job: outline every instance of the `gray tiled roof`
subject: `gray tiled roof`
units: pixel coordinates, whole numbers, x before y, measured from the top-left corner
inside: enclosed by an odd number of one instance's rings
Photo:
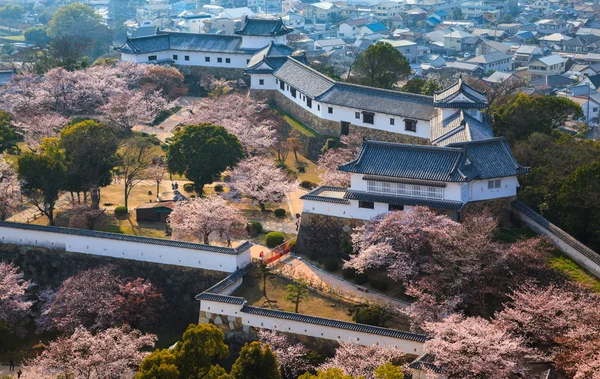
[[[416,358],[412,363],[408,366],[413,369],[417,369],[425,371],[431,371],[435,373],[441,373],[441,369],[434,364],[435,358],[432,354],[426,353]]]
[[[434,94],[434,102],[437,107],[445,107],[448,102],[449,107],[453,108],[464,107],[471,107],[484,108],[488,105],[486,96],[484,92],[477,91],[477,90],[463,82],[461,77],[457,83],[450,87]],[[472,102],[466,101],[459,103],[451,101],[462,95]]]
[[[224,290],[246,274],[246,268],[241,268],[232,273],[222,280],[208,289],[203,292],[206,293],[218,294]]]
[[[0,227],[39,231],[43,232],[58,233],[72,235],[101,238],[129,242],[143,243],[157,245],[207,251],[218,253],[234,255],[238,255],[249,248],[253,245],[247,241],[236,248],[232,248],[208,245],[173,240],[145,237],[134,236],[130,235],[79,229],[30,224],[16,223],[4,221],[0,221]]]
[[[288,56],[292,55],[293,49],[287,46],[288,45],[274,44],[272,41],[268,46],[256,53],[249,61],[246,68],[246,72],[257,73],[270,73],[274,70],[282,66],[286,61]],[[270,68],[263,68],[264,65],[268,66]]]
[[[241,36],[191,33],[161,32],[160,34],[149,36],[131,38],[127,38],[125,44],[115,50],[126,53],[140,54],[170,50],[205,52],[250,53],[250,50],[240,48],[242,39]]]
[[[348,190],[344,197],[345,199],[354,200],[375,202],[409,206],[426,206],[430,208],[436,209],[453,210],[460,211],[464,205],[461,201],[442,200],[428,199],[403,196],[379,194],[361,191]]]
[[[301,200],[307,200],[320,201],[334,203],[345,204],[349,204],[349,201],[341,198],[330,197],[324,196],[320,196],[321,192],[327,191],[344,192],[347,190],[341,187],[325,186],[321,186],[300,197]]]
[[[433,106],[433,97],[390,90],[381,89],[352,84],[338,82],[328,91],[319,97],[317,100],[330,104],[344,106],[352,108],[393,115],[414,119],[426,120],[430,120],[435,117],[435,110]]]
[[[464,142],[476,140],[480,140],[493,138],[493,132],[491,126],[481,121],[467,113],[461,110],[442,121],[437,120],[431,123],[431,128],[430,133],[432,143],[440,146],[444,146],[451,143]]]
[[[318,325],[361,332],[395,338],[419,342],[423,342],[427,341],[428,337],[424,335],[417,334],[379,327],[330,319],[323,318],[288,312],[255,307],[245,305],[241,311],[246,313],[269,317],[284,319],[308,323]]]
[[[453,144],[444,147],[434,146],[413,145],[374,141],[365,141],[357,159],[347,164],[340,166],[341,171],[399,178],[448,182],[465,182],[475,179],[484,179],[511,176],[527,173],[529,169],[518,165],[511,152],[504,137]]]
[[[16,73],[14,70],[4,70],[0,71],[0,85],[8,83],[13,76],[17,74]]]
[[[230,304],[237,304],[241,305],[245,303],[245,299],[240,297],[229,296],[210,293],[205,292],[196,296],[196,300],[205,300],[218,302]]]
[[[274,76],[288,84],[309,97],[315,98],[322,94],[334,86],[335,82],[323,75],[307,66],[292,58],[288,58],[286,62],[277,70],[274,72]]]
[[[286,35],[294,30],[285,26],[280,18],[272,19],[248,17],[247,15],[244,21],[244,25],[241,30],[235,32],[235,34],[241,35],[258,36],[277,36]]]

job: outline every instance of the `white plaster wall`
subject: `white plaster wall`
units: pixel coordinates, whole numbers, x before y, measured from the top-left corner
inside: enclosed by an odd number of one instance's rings
[[[517,188],[519,185],[519,184],[516,176],[501,178],[501,188],[497,189],[488,189],[488,180],[477,180],[470,182],[470,186],[469,190],[470,196],[469,200],[472,201],[494,199],[506,197],[516,196]]]
[[[175,64],[185,66],[219,67],[244,69],[247,65],[247,61],[254,55],[250,53],[244,54],[218,53],[211,53],[175,50],[166,50],[164,51],[141,54],[121,54],[121,60],[139,63],[153,63],[147,59],[150,56],[156,55],[158,60],[164,60],[168,59],[173,60],[173,55],[177,55],[178,59],[174,60]],[[210,57],[210,62],[205,62],[205,57]],[[218,62],[217,58],[222,58],[222,63]],[[230,63],[226,63],[226,58],[230,58]],[[185,61],[185,56],[189,56],[189,60]]]
[[[252,314],[242,313],[243,325],[253,326],[254,327],[268,329],[326,339],[340,341],[353,341],[363,345],[369,346],[377,344],[381,346],[393,346],[398,348],[407,354],[416,355],[421,355],[423,352],[423,343],[415,341],[400,339],[373,334],[319,325],[297,321],[283,319],[263,316]]]
[[[290,89],[292,88],[288,84],[284,82],[284,90],[280,90],[280,85],[277,81],[276,85],[276,89],[287,98],[289,99],[297,105],[310,112],[316,116],[323,118],[324,108],[324,104],[318,102],[313,99],[311,109],[306,104],[306,100],[304,100],[305,94],[298,90],[296,92],[296,98],[292,97]],[[253,76],[254,74],[250,75]],[[325,110],[326,113],[326,107]]]
[[[276,83],[276,79],[273,75],[269,74],[250,74],[251,84],[251,88],[261,90],[274,90],[278,88],[278,84]],[[264,85],[260,85],[260,79],[264,80]]]
[[[309,213],[353,219],[368,220],[376,216],[389,211],[389,205],[386,203],[374,203],[374,209],[362,208],[358,207],[359,202],[356,200],[350,200],[350,204],[343,204],[331,203],[320,201],[304,200],[303,207],[303,213]]]
[[[247,36],[243,35],[242,38],[241,48],[258,49],[262,48],[268,45],[272,41],[278,44],[286,44],[286,36],[279,36],[274,38],[267,36]]]
[[[444,198],[445,200],[449,200],[462,201],[461,196],[461,184],[463,183],[447,183],[447,185],[444,189]]]
[[[250,263],[250,249],[236,255],[184,248],[136,242],[115,240],[95,237],[81,236],[32,230],[19,229],[0,226],[0,242],[54,249],[62,249],[74,253],[81,253],[150,262],[213,270],[227,272],[232,272]]]
[[[360,112],[365,109],[356,109],[337,105],[323,104],[324,110],[322,117],[325,119],[339,122],[344,121],[367,128],[382,130],[394,133],[418,137],[426,139],[430,139],[430,122],[423,120],[417,120],[417,128],[416,132],[405,131],[404,118],[384,113],[375,113],[374,118],[374,124],[363,123],[361,114],[359,120],[355,116],[355,112]],[[333,107],[333,114],[329,114],[327,107]],[[390,125],[390,118],[394,118],[395,122],[394,125]]]
[[[461,201],[461,183],[447,183],[447,185],[443,190],[443,198],[446,200],[452,200]],[[360,174],[352,173],[351,176],[351,184],[350,188],[353,190],[363,191],[368,192],[368,186],[367,181],[362,179],[365,174]],[[487,181],[486,183],[486,190],[487,188]]]
[[[240,311],[243,305],[237,304],[231,304],[220,302],[205,300],[200,300],[200,311],[204,311],[221,315],[233,316],[242,317],[243,313]]]

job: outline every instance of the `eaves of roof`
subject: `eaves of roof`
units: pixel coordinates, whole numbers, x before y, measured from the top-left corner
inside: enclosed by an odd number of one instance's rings
[[[426,206],[430,208],[437,209],[460,211],[465,203],[458,201],[429,199],[404,196],[388,195],[371,193],[362,191],[348,190],[344,198],[351,200],[366,201],[384,203],[408,206]]]

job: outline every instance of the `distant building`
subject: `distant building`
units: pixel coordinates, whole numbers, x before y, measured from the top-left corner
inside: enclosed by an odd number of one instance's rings
[[[495,52],[487,54],[480,55],[470,59],[466,62],[476,64],[480,66],[484,69],[484,72],[487,72],[491,70],[498,71],[510,71],[513,69],[512,60],[512,56],[501,52]]]
[[[566,71],[565,66],[566,60],[558,55],[548,55],[550,56],[541,57],[533,60],[529,63],[528,70],[529,79],[535,79],[539,77],[545,76],[556,75],[562,75]]]

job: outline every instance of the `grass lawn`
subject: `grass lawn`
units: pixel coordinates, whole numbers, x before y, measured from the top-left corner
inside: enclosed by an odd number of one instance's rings
[[[293,153],[294,152],[290,152],[285,161],[287,167],[296,171],[298,176],[298,180],[302,181],[307,180],[314,183],[319,183],[320,181],[319,173],[317,164],[309,160],[303,156],[298,152],[298,157],[299,161],[297,162]],[[299,172],[298,169],[299,165],[305,167],[305,172],[303,173]]]
[[[353,308],[351,305],[335,301],[324,297],[314,292],[310,292],[308,300],[300,303],[299,308],[299,313],[345,321],[352,321],[350,314]],[[294,312],[295,306],[293,303],[284,299],[286,292],[286,287],[290,282],[278,277],[273,277],[267,281],[267,293],[269,300],[275,300],[278,302],[272,303],[272,308],[284,311]],[[258,306],[269,306],[265,303],[266,299],[263,295],[262,286],[257,279],[247,275],[244,279],[244,284],[233,293],[233,296],[239,296],[245,298],[249,305]]]
[[[498,228],[495,238],[498,241],[508,243],[514,243],[520,240],[525,239],[536,237],[538,235],[533,231],[526,227],[519,227],[512,225],[506,225]]]
[[[556,248],[552,253],[552,255],[549,259],[550,266],[562,273],[571,280],[588,287],[595,292],[600,293],[600,280],[589,274],[582,268]]]
[[[295,118],[284,111],[276,107],[274,107],[277,111],[284,119],[287,123],[295,129],[304,134],[308,136],[314,136],[312,137],[319,136],[317,132],[308,126],[304,124]]]

